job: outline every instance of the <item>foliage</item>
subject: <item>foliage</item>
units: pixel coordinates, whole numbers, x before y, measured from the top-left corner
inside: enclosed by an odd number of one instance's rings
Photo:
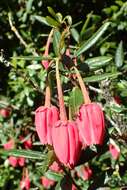
[[[2,190],[7,189],[20,189],[19,185],[24,172],[24,168],[28,168],[31,185],[31,189],[44,189],[43,185],[39,182],[43,175],[56,182],[53,188],[57,190],[61,189],[67,178],[73,179],[79,188],[84,189],[98,189],[102,187],[109,189],[119,189],[127,186],[127,167],[126,163],[127,147],[127,131],[126,127],[127,123],[127,102],[126,104],[127,88],[126,32],[127,28],[127,2],[123,0],[118,0],[107,2],[102,2],[98,5],[99,1],[89,2],[77,2],[65,0],[59,1],[46,1],[21,0],[13,1],[1,1],[0,12],[1,31],[0,36],[1,45],[0,68],[0,84],[1,88],[0,101],[0,109],[9,110],[9,115],[4,116],[0,114],[0,176],[0,187]],[[47,72],[40,61],[47,59],[53,62],[51,69],[48,70],[52,91],[52,97],[51,102],[58,107],[57,93],[54,87],[56,83],[54,65],[54,61],[59,54],[63,55],[63,63],[64,67],[59,68],[62,76],[62,80],[65,104],[70,110],[73,119],[76,111],[83,102],[81,92],[77,84],[74,86],[74,81],[69,78],[69,74],[73,74],[71,67],[71,62],[76,55],[79,69],[84,81],[87,85],[91,99],[95,102],[99,102],[103,108],[105,114],[106,130],[106,135],[103,147],[90,147],[85,150],[76,168],[70,172],[58,173],[49,170],[49,166],[52,162],[52,150],[48,147],[42,146],[35,131],[34,120],[34,112],[36,108],[44,104],[45,89]],[[84,165],[89,165],[93,172],[92,177],[88,180],[84,180],[76,175],[76,171],[81,164]],[[8,158],[9,156],[26,157],[25,167],[13,167],[9,165]],[[113,159],[109,151],[109,144],[113,141],[120,147],[120,155],[117,160]],[[50,53],[48,57],[43,56],[44,51],[47,38],[52,28],[54,30],[52,43],[50,49]],[[14,139],[15,143],[15,150],[4,150],[3,145],[10,139]],[[32,150],[24,150],[24,141],[30,139],[32,140]],[[67,48],[70,48],[70,59],[64,55]],[[19,136],[23,136],[25,140],[21,140]]]

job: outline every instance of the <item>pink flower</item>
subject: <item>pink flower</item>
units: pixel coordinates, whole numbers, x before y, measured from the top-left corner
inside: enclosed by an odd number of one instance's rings
[[[3,116],[1,117],[6,118],[10,116],[10,111],[11,113],[10,109],[6,108],[1,108],[0,111],[0,116]]]
[[[81,145],[79,137],[78,129],[75,122],[71,121],[65,121],[67,122],[59,121],[58,121],[54,127],[52,129],[52,133],[53,145],[55,153],[60,162],[61,162],[66,165],[67,165],[72,168],[73,167],[74,167],[78,160],[80,155],[81,149]]]
[[[18,158],[17,158],[19,166],[23,167],[25,164],[25,158],[24,157],[20,157]]]
[[[11,155],[8,159],[11,166],[16,167],[18,164],[18,159],[16,157],[12,156]]]
[[[58,109],[54,106],[49,107],[43,106],[39,107],[35,112],[36,112],[35,115],[35,124],[37,133],[42,144],[47,144],[52,145],[52,128],[53,126],[59,118],[59,114]]]
[[[42,178],[41,176],[41,184],[46,188],[48,188],[54,185],[55,183],[55,181],[47,178],[48,177],[43,176]]]
[[[121,104],[122,104],[121,98],[118,96],[114,96],[114,99],[116,103],[120,105]]]
[[[22,178],[20,182],[20,186],[21,190],[29,190],[30,188],[30,180],[27,169],[26,171]]]
[[[109,150],[111,154],[114,159],[118,159],[120,155],[120,149],[118,145],[116,145],[114,141],[113,142],[109,144]]]
[[[103,112],[101,108],[98,104],[94,103],[89,103],[91,104],[83,104],[80,108],[79,113],[77,117],[77,123],[81,140],[83,144],[89,146],[95,144],[102,145],[104,137],[105,131],[104,117]]]
[[[15,143],[13,139],[10,139],[8,142],[3,145],[5,150],[9,150],[14,148]]]
[[[25,162],[25,158],[21,157],[17,157],[19,158],[12,156],[11,155],[8,159],[11,166],[12,165],[14,167],[18,166],[18,165],[22,167],[23,165],[24,167]],[[14,149],[15,145],[15,143],[13,139],[10,139],[8,142],[3,145],[5,150],[7,150]]]
[[[55,161],[54,161],[52,165],[50,165],[49,169],[55,172],[62,172],[62,170],[59,164]]]
[[[26,140],[25,139],[24,141],[25,137],[21,136],[18,138],[22,141],[23,141],[24,148],[27,149],[31,149],[32,147],[32,142],[31,138],[30,138]]]
[[[81,166],[77,172],[78,176],[82,178],[84,180],[89,180],[90,179],[92,175],[92,171],[89,166]]]

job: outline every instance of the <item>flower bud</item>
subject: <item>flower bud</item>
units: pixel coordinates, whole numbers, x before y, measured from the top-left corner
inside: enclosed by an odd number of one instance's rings
[[[19,166],[23,167],[25,164],[25,158],[24,157],[20,157],[19,156],[18,161]]]
[[[80,108],[79,113],[76,120],[78,127],[81,140],[83,145],[85,145],[89,146],[95,144],[102,145],[104,137],[105,129],[104,121],[104,117],[103,112],[101,108],[98,104],[94,103],[89,103],[91,104],[83,104]]]
[[[119,158],[120,154],[120,149],[118,145],[113,141],[109,144],[109,150],[112,156],[115,160]]]
[[[20,182],[20,186],[21,190],[29,190],[30,188],[30,179],[27,171],[23,176]]]
[[[8,159],[11,166],[16,167],[18,164],[18,159],[16,157],[12,156],[11,155]]]
[[[14,148],[15,144],[14,140],[12,139],[11,138],[8,142],[3,145],[5,150],[9,150]]]
[[[65,121],[67,122],[62,121],[58,121],[54,127],[52,129],[52,135],[53,145],[55,153],[59,160],[61,162],[66,165],[67,165],[72,168],[73,167],[74,167],[78,160],[80,155],[81,149],[81,142],[80,144],[78,129],[75,122],[71,121]]]
[[[43,106],[39,107],[36,111],[35,116],[35,124],[37,133],[42,144],[47,144],[52,145],[52,136],[51,131],[53,126],[59,118],[59,114],[58,109],[54,106],[49,107]]]
[[[42,178],[41,176],[41,184],[46,188],[48,188],[54,185],[55,183],[55,181],[47,178],[48,177],[43,176]]]

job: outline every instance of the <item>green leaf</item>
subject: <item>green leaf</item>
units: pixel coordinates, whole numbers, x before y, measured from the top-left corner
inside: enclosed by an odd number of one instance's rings
[[[33,1],[35,0],[28,0],[26,6],[27,13],[28,12],[30,12],[32,7]]]
[[[56,12],[56,19],[59,20],[57,21],[61,23],[63,18],[62,14],[58,12],[57,14]]]
[[[60,181],[63,177],[63,174],[51,171],[52,170],[48,170],[45,174],[45,176],[49,179],[56,181]]]
[[[79,48],[75,54],[75,56],[78,56],[86,51],[94,45],[100,38],[107,29],[110,24],[110,22],[107,22],[105,23],[98,29],[96,33],[93,34],[93,36],[83,43],[83,45]]]
[[[72,117],[73,118],[77,112],[80,106],[83,102],[83,96],[81,91],[78,87],[74,87],[72,90],[71,94],[70,92],[69,104],[70,112],[72,113],[70,113]]]
[[[109,64],[111,62],[112,58],[111,56],[100,56],[91,58],[85,60],[85,62],[89,67],[91,70],[95,70]]]
[[[40,64],[34,64],[27,66],[27,68],[33,70],[37,70],[42,69],[42,65]]]
[[[78,31],[74,28],[72,28],[71,31],[72,36],[77,43],[79,40],[79,35]]]
[[[47,156],[43,155],[43,153],[36,151],[26,150],[22,150],[12,149],[10,150],[0,149],[0,154],[3,155],[9,156],[22,157],[32,159],[36,159],[41,160],[45,158]]]
[[[54,30],[53,37],[53,48],[56,56],[60,55],[59,54],[59,46],[61,35],[59,31],[58,30]]]
[[[48,56],[44,57],[45,56],[17,56],[19,57],[13,56],[15,57],[11,57],[11,59],[18,59],[29,60],[38,61],[45,60],[49,60],[52,58]]]
[[[55,18],[56,18],[56,14],[54,10],[52,9],[54,8],[48,7],[47,7],[50,14]]]
[[[117,50],[116,48],[115,58],[115,62],[117,67],[119,68],[123,65],[124,57],[123,44],[122,40],[119,44]]]
[[[81,39],[84,34],[89,23],[91,17],[93,13],[93,11],[91,11],[87,16],[87,18],[81,30],[80,35],[81,37]]]
[[[59,28],[61,26],[60,23],[59,23],[54,19],[48,16],[46,16],[46,20],[51,27]]]
[[[68,23],[71,27],[72,23],[72,17],[69,15],[67,15],[64,19],[65,21],[66,19]]]
[[[33,15],[32,17],[39,21],[39,22],[48,26],[49,26],[51,25],[47,23],[49,22],[47,22],[45,17],[40,16],[36,15]]]
[[[97,75],[96,75],[89,77],[85,77],[84,80],[86,82],[97,82],[110,78],[115,78],[119,75],[121,75],[121,73],[119,72],[115,72],[117,73],[108,73]]]

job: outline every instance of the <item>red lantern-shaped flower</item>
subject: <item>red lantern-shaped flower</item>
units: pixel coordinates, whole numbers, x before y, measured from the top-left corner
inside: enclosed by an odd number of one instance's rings
[[[80,136],[83,143],[84,144],[89,146],[90,145],[95,144],[102,145],[104,137],[105,129],[104,121],[104,117],[103,112],[100,106],[96,103],[91,103],[89,104],[83,104],[80,108],[79,113],[77,119],[77,123],[79,130]]]
[[[59,118],[59,114],[58,109],[54,106],[49,107],[43,106],[40,107],[36,110],[35,119],[36,130],[40,140],[42,144],[47,144],[52,145],[52,136],[51,132],[52,130],[52,126],[57,122]]]
[[[58,95],[60,110],[60,119],[55,125],[52,129],[52,133],[53,145],[55,153],[60,162],[72,168],[77,162],[80,155],[81,149],[81,144],[80,142],[78,129],[76,123],[73,121],[71,121],[67,120],[67,117],[64,102],[61,84],[59,73],[59,68],[58,63],[59,65],[59,60],[57,60],[56,65],[56,73],[57,87]]]
[[[65,163],[63,164],[67,165],[72,168],[77,162],[79,158],[81,149],[81,142],[80,144],[78,129],[75,122],[71,121],[64,122],[60,121],[58,121],[52,131],[53,145],[55,152],[60,162]]]
[[[76,75],[79,81],[79,82],[82,92],[84,99],[85,104],[84,104],[80,107],[78,115],[76,121],[78,126],[79,132],[81,139],[83,145],[88,146],[95,144],[102,145],[104,137],[105,130],[104,117],[103,112],[100,106],[96,103],[91,103],[91,101],[88,94],[87,90],[83,81],[78,70],[77,70],[75,66]]]

